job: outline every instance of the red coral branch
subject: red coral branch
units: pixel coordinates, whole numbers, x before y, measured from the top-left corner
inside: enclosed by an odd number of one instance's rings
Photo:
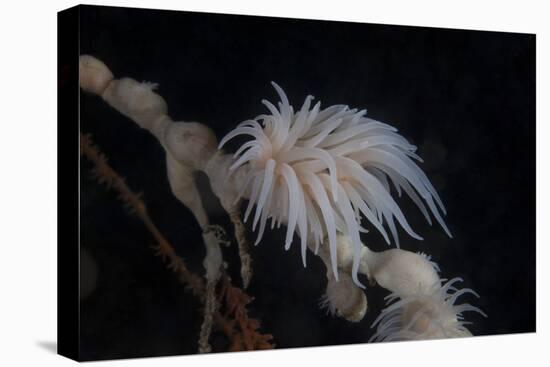
[[[234,328],[237,332],[231,338],[230,351],[272,349],[276,346],[272,343],[273,337],[271,334],[263,334],[259,332],[260,323],[257,319],[249,318],[246,306],[254,299],[240,289],[232,286],[230,279],[224,274],[221,283],[220,302],[223,302],[225,311],[224,316],[235,320],[236,324]]]

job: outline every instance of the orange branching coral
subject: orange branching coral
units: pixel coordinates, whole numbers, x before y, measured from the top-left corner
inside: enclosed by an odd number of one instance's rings
[[[163,262],[168,261],[168,268],[178,274],[180,278],[193,293],[202,298],[204,295],[204,286],[201,278],[190,272],[182,258],[177,255],[174,249],[158,229],[149,216],[144,203],[141,198],[142,194],[136,194],[130,189],[123,178],[121,177],[109,166],[107,158],[93,143],[90,136],[80,133],[80,144],[81,154],[90,160],[94,165],[92,172],[93,177],[97,179],[98,182],[116,190],[119,198],[123,201],[126,208],[132,213],[136,214],[143,222],[158,243],[154,246],[155,254],[161,257]]]
[[[90,136],[80,133],[80,148],[81,154],[90,160],[94,165],[92,175],[99,183],[115,190],[127,209],[139,217],[156,240],[157,244],[151,247],[155,250],[155,255],[161,257],[163,262],[168,262],[168,268],[178,275],[179,280],[204,303],[206,299],[206,292],[203,280],[197,275],[189,271],[184,261],[176,252],[174,248],[158,229],[147,213],[146,206],[141,198],[142,194],[136,194],[129,188],[124,179],[111,168],[106,157],[93,143]],[[262,334],[257,331],[260,325],[259,321],[248,317],[247,306],[253,299],[242,290],[231,285],[229,278],[223,274],[219,299],[221,304],[223,300],[225,310],[224,315],[217,311],[213,314],[213,318],[216,323],[231,342],[230,351],[245,350],[270,349],[275,346],[271,342],[272,338],[271,334]]]
[[[246,305],[253,301],[253,298],[240,289],[232,286],[229,278],[224,275],[221,282],[220,301],[224,307],[224,314],[226,318],[233,318],[233,333],[230,338],[231,343],[228,351],[256,350],[273,349],[275,346],[272,334],[263,334],[259,331],[260,323],[257,319],[249,318]]]

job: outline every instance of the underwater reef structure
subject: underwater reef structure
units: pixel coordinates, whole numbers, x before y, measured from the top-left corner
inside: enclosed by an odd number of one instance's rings
[[[434,219],[450,237],[450,232],[443,218],[446,213],[442,200],[426,175],[416,163],[421,160],[415,149],[394,127],[366,116],[366,111],[338,104],[324,108],[309,95],[300,107],[295,109],[281,87],[272,83],[280,100],[275,104],[263,99],[267,112],[240,124],[219,142],[213,131],[201,122],[174,122],[167,114],[167,103],[155,90],[156,84],[126,78],[116,79],[104,63],[91,55],[81,55],[80,60],[80,86],[82,90],[99,96],[112,107],[155,136],[166,152],[167,174],[173,195],[192,212],[202,230],[206,254],[203,264],[205,270],[204,279],[188,274],[193,291],[204,301],[205,313],[198,344],[200,352],[210,352],[208,341],[213,320],[223,324],[219,311],[220,297],[215,294],[221,283],[227,306],[243,330],[256,330],[258,325],[255,319],[250,327],[245,324],[251,320],[243,317],[244,307],[250,300],[243,291],[232,287],[224,271],[224,263],[220,246],[228,241],[222,228],[210,222],[200,197],[194,175],[198,170],[208,177],[211,187],[234,226],[240,259],[243,288],[247,288],[254,273],[243,223],[251,219],[253,231],[257,231],[255,245],[259,245],[267,228],[286,226],[286,237],[280,243],[288,250],[296,235],[305,267],[308,249],[322,260],[326,267],[327,287],[321,303],[330,313],[352,322],[362,321],[368,309],[367,295],[358,274],[366,276],[369,282],[389,290],[387,305],[373,323],[374,333],[370,341],[415,340],[471,336],[463,313],[470,312],[484,313],[478,308],[458,300],[463,295],[476,293],[468,288],[458,289],[459,278],[448,280],[441,278],[439,266],[426,254],[408,251],[400,248],[396,222],[414,239],[423,239],[411,227],[391,192],[408,195],[429,223]],[[372,251],[361,241],[361,232],[379,231],[387,243],[397,247],[379,252]],[[253,349],[272,346],[269,336],[258,336],[259,343],[250,342],[251,336],[245,332],[235,337],[232,350]],[[243,135],[251,138],[232,155],[221,150],[229,140]],[[161,246],[163,257],[167,252],[174,263],[173,250]],[[85,137],[80,148],[90,146]],[[242,215],[241,206],[247,199],[248,203]]]

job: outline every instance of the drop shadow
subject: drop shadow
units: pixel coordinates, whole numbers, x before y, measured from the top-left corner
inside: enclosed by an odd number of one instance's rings
[[[38,341],[36,344],[41,347],[47,351],[52,353],[57,354],[57,342],[53,341]]]

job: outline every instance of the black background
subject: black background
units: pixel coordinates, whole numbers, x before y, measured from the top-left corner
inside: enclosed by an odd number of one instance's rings
[[[158,93],[166,99],[172,119],[206,123],[221,138],[241,121],[265,112],[260,99],[277,100],[269,81],[274,80],[283,87],[293,105],[300,107],[306,94],[312,94],[326,106],[339,103],[368,110],[369,117],[395,125],[405,137],[418,146],[425,163],[421,165],[442,197],[449,214],[445,219],[455,238],[449,239],[437,225],[430,227],[408,199],[398,200],[413,228],[425,239],[417,241],[400,232],[403,249],[428,252],[440,264],[443,278],[463,277],[465,286],[475,289],[482,298],[463,297],[489,314],[489,318],[468,314],[475,336],[535,331],[535,35],[332,22],[81,6],[80,53],[94,55],[106,63],[116,76],[159,83]],[[202,316],[199,304],[152,253],[153,240],[139,219],[126,213],[116,196],[89,178],[91,164],[81,159],[81,358],[103,359],[195,353]],[[302,267],[297,241],[287,253],[283,247],[284,230],[266,232],[260,245],[252,249],[254,276],[249,292],[256,299],[250,306],[252,315],[261,319],[264,331],[273,334],[278,348],[367,342],[372,333],[371,324],[383,306],[384,289],[368,287],[369,312],[360,324],[329,316],[316,306],[326,286],[324,265],[309,252],[307,270]],[[80,131],[90,134],[134,191],[142,191],[151,217],[193,270],[201,273],[204,253],[199,227],[188,210],[171,195],[167,179],[164,152],[154,137],[114,110],[98,97],[80,94]],[[207,195],[206,206],[212,223],[222,224],[232,236],[232,227],[216,200]],[[235,245],[223,251],[234,279],[238,281],[239,262]],[[375,251],[388,248],[374,231],[362,238]],[[211,340],[216,351],[226,350],[226,339],[217,332]],[[249,230],[247,236],[252,242],[256,235]],[[227,147],[233,152],[239,142]]]

